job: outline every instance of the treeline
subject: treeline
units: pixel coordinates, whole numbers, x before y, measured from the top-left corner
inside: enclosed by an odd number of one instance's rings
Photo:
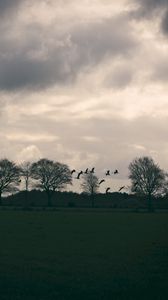
[[[46,159],[41,159],[38,161],[33,163],[27,162],[23,164],[18,166],[14,162],[7,159],[2,159],[0,162],[0,205],[2,201],[2,193],[12,193],[18,191],[21,186],[21,182],[23,184],[23,188],[25,191],[25,198],[27,202],[27,197],[28,191],[34,187],[45,192],[47,196],[48,200],[48,205],[51,206],[51,199],[56,190],[59,190],[63,188],[68,184],[72,184],[72,175],[70,170],[68,166],[64,164],[50,160]]]
[[[99,179],[98,178],[95,173],[95,168],[84,170],[77,173],[76,179],[82,179],[81,188],[84,193],[80,195],[73,193],[60,193],[68,184],[72,185],[72,176],[77,170],[71,170],[67,165],[44,158],[33,163],[27,162],[21,165],[17,165],[13,162],[7,159],[0,159],[0,206],[2,203],[2,194],[9,193],[14,195],[6,198],[6,204],[7,202],[11,205],[20,201],[15,199],[22,199],[22,203],[24,203],[24,207],[38,205],[39,194],[41,198],[39,201],[40,205],[44,205],[53,206],[58,205],[58,201],[61,201],[62,206],[93,206],[122,207],[139,207],[143,206],[143,199],[146,199],[145,208],[147,204],[149,212],[153,209],[155,200],[157,204],[158,199],[167,199],[168,191],[167,173],[160,168],[150,157],[141,157],[133,160],[129,166],[129,178],[131,181],[131,191],[134,195],[129,195],[125,193],[111,193],[111,188],[106,186],[105,194],[99,194],[99,186],[107,180],[103,178]],[[105,177],[111,176],[111,170],[106,170]],[[119,170],[115,170],[113,174],[119,174]],[[119,190],[120,191],[126,187],[122,186]],[[139,199],[141,199],[141,204],[139,203]],[[19,192],[15,196],[15,192]],[[35,189],[39,192],[33,190]]]
[[[141,196],[125,193],[114,192],[114,193],[103,194],[99,193],[94,195],[94,207],[97,208],[131,209],[135,210],[142,209],[147,209],[148,205],[147,200],[145,196]],[[2,206],[17,207],[25,208],[26,209],[30,209],[34,207],[44,208],[48,207],[48,199],[46,193],[43,191],[35,190],[31,190],[26,196],[26,191],[21,191],[15,194],[2,198]],[[51,203],[51,207],[54,208],[66,207],[73,208],[88,208],[92,207],[92,199],[90,195],[83,193],[80,194],[71,192],[55,192],[52,198]],[[160,197],[153,197],[153,209],[168,209],[168,196],[166,195]]]

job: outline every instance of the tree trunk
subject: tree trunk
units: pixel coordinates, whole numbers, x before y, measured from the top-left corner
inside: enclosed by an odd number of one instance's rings
[[[0,207],[2,204],[2,191],[0,191]]]

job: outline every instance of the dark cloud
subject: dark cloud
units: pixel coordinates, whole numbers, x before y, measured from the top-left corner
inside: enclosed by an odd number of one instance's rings
[[[167,10],[164,14],[161,24],[163,31],[165,34],[168,34],[168,8]]]
[[[23,3],[24,0],[0,0],[0,14],[1,16],[5,14],[15,10],[16,11],[18,7],[21,3]]]
[[[134,0],[134,1],[138,6],[137,13],[138,11],[139,15],[146,16],[158,13],[161,10],[168,8],[168,0]]]
[[[161,27],[161,29],[163,33],[168,35],[168,0],[134,0],[134,1],[138,6],[138,7],[135,11],[134,9],[133,15],[137,17],[145,17],[147,18],[156,17],[156,16],[161,18],[161,23],[160,21]]]
[[[46,61],[35,60],[20,56],[16,56],[13,60],[3,61],[3,64],[1,64],[0,79],[0,85],[1,89],[8,90],[13,90],[25,88],[44,88],[51,85],[55,83],[59,83],[63,81],[66,82],[69,74],[69,70],[66,70],[66,66],[62,60],[63,58],[58,56],[54,59],[55,58],[50,58]]]
[[[21,38],[17,39],[6,37],[6,33],[2,34],[0,49],[0,90],[12,90],[26,88],[44,88],[56,84],[63,84],[74,81],[80,72],[89,67],[92,68],[106,59],[113,59],[117,57],[130,55],[131,51],[137,46],[137,42],[135,38],[131,33],[131,28],[127,19],[119,17],[120,18],[106,19],[100,22],[90,23],[86,25],[80,25],[73,28],[61,36],[60,32],[54,31],[53,28],[41,28],[40,25],[33,24],[28,28],[23,28]]]

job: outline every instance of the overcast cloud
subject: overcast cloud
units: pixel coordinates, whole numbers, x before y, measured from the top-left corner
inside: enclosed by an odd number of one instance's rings
[[[168,168],[167,120],[168,116],[168,71],[167,64],[168,42],[168,0],[153,1],[123,0],[116,1],[95,0],[91,1],[85,0],[80,3],[76,0],[64,1],[45,0],[41,1],[12,1],[0,1],[0,32],[1,38],[0,53],[0,141],[1,157],[8,157],[19,162],[25,160],[35,160],[41,157],[47,157],[66,163],[72,168],[80,169],[95,166],[98,175],[102,177],[107,168],[114,169],[118,168],[120,172],[118,176],[110,180],[111,188],[116,190],[120,184],[127,183],[128,165],[136,156],[151,155],[164,169]]]
[[[160,26],[163,33],[167,35],[168,33],[168,0],[135,0],[135,2],[138,6],[139,7],[135,9],[134,14],[136,16],[150,18],[154,17],[155,20],[157,16],[159,18]]]
[[[1,16],[6,13],[8,13],[14,10],[15,11],[17,10],[20,3],[24,1],[18,0],[0,0],[0,12]]]

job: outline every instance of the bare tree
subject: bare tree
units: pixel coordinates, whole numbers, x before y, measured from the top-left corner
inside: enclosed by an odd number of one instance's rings
[[[0,204],[1,206],[2,198],[1,200],[2,194],[3,192],[7,192],[16,191],[20,183],[20,169],[14,162],[10,161],[7,159],[1,159],[0,162]]]
[[[31,171],[31,175],[33,179],[37,180],[36,187],[41,189],[45,191],[47,195],[48,199],[48,206],[51,206],[51,199],[55,191],[64,188],[66,184],[71,184],[72,182],[72,177],[71,172],[68,166],[64,164],[50,160],[43,158],[45,159],[40,159],[39,161],[32,164]]]
[[[27,208],[28,204],[28,191],[30,186],[31,180],[32,182],[31,175],[31,168],[32,164],[28,161],[27,161],[23,163],[22,163],[20,167],[20,172],[22,179],[23,177],[24,182],[25,198],[25,205]]]
[[[81,185],[84,192],[88,194],[89,196],[90,194],[92,205],[93,208],[94,206],[94,195],[98,192],[99,186],[99,181],[96,175],[95,175],[91,172],[87,174],[84,174],[83,179],[83,181]]]
[[[137,158],[132,161],[129,166],[129,173],[130,171],[129,178],[131,179],[132,183],[131,189],[133,193],[134,192],[138,193],[138,194],[147,196],[148,200],[148,210],[151,211],[152,209],[152,196],[153,196],[159,193],[162,189],[165,183],[165,175],[163,170],[161,170],[159,166],[154,162],[152,158],[148,157],[140,157],[142,158]]]
[[[21,172],[21,176],[24,180],[25,186],[25,190],[28,191],[29,189],[31,178],[31,168],[32,164],[31,163],[27,161],[27,162],[22,163],[20,166]]]

